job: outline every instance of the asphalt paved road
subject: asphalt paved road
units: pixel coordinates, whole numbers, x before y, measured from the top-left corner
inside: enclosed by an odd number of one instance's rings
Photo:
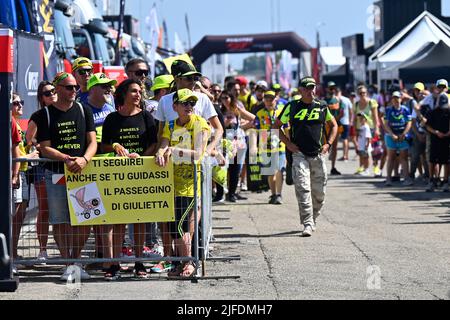
[[[318,222],[318,231],[310,238],[301,238],[298,210],[293,187],[286,187],[284,191],[284,206],[267,205],[268,194],[248,194],[250,201],[237,204],[214,206],[215,241],[212,253],[217,257],[240,255],[241,261],[208,261],[206,265],[206,276],[240,276],[240,279],[200,280],[197,284],[186,281],[167,281],[164,276],[153,276],[149,281],[136,281],[126,276],[122,281],[111,283],[104,282],[101,274],[95,274],[92,280],[83,283],[79,291],[72,290],[58,280],[60,273],[58,269],[22,270],[19,290],[15,293],[0,293],[0,299],[184,299],[217,300],[234,299],[255,300],[276,299],[450,299],[450,214],[449,209],[450,195],[439,192],[432,194],[425,193],[423,184],[405,188],[398,185],[388,189],[383,187],[382,179],[356,177],[352,174],[356,166],[355,160],[348,163],[338,163],[343,176],[330,178],[325,212]]]

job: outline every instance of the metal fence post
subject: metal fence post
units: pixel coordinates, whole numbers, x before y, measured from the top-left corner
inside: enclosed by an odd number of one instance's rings
[[[11,217],[12,210],[11,181],[11,121],[10,108],[11,94],[13,90],[13,75],[14,39],[12,30],[8,29],[0,29],[0,56],[2,57],[0,63],[0,137],[2,137],[2,143],[0,143],[0,172],[2,172],[0,183],[0,234],[3,234],[6,241],[6,249],[10,248],[12,236]],[[12,268],[12,263],[10,259],[6,259],[8,256],[8,252],[2,252],[2,259],[4,263],[0,263],[0,292],[12,292],[18,289],[18,279],[13,279]]]

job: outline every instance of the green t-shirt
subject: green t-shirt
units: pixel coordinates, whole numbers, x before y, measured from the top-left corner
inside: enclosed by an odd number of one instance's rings
[[[283,124],[290,123],[291,131],[291,139],[293,143],[297,145],[302,153],[308,156],[317,156],[322,151],[322,147],[324,143],[325,134],[325,123],[332,120],[333,117],[329,110],[325,101],[314,100],[312,104],[307,104],[300,100],[298,101],[293,101],[286,105],[278,118]]]

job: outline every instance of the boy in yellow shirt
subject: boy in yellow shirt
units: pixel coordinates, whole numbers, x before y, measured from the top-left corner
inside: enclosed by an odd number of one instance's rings
[[[174,177],[176,222],[170,223],[169,228],[170,232],[174,239],[176,255],[183,257],[187,257],[191,256],[191,241],[193,236],[195,223],[194,218],[195,189],[194,184],[194,162],[197,167],[199,162],[205,154],[206,147],[210,133],[210,127],[205,119],[199,116],[194,114],[194,107],[198,99],[190,89],[183,89],[176,92],[173,99],[173,108],[178,113],[179,119],[165,123],[160,148],[156,155],[156,163],[163,167],[167,165],[170,157],[174,163]],[[196,270],[191,262],[185,262],[174,272],[168,274],[172,276],[191,277]],[[197,196],[200,196],[200,174],[197,175]],[[197,218],[200,219],[200,212]]]

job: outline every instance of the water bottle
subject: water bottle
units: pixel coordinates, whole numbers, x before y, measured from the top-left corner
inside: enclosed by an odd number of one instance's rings
[[[37,148],[33,145],[32,145],[29,150],[29,154],[33,153],[37,151]],[[39,164],[39,162],[35,161],[31,162],[30,161],[30,166],[38,166]]]

